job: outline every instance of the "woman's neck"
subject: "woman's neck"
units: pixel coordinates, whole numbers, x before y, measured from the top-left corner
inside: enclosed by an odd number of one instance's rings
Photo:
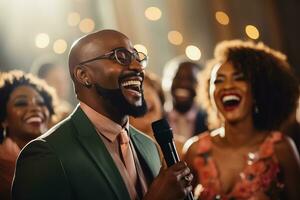
[[[229,146],[238,148],[241,147],[252,146],[257,144],[261,142],[266,136],[266,131],[262,131],[256,130],[252,122],[243,122],[234,124],[227,123],[226,122],[224,127],[225,131],[225,141]]]
[[[32,140],[26,140],[26,141],[21,139],[17,137],[10,136],[11,140],[15,142],[21,150],[27,143],[31,141]]]

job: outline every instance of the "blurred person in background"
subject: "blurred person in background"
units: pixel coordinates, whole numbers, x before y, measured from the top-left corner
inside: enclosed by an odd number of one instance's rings
[[[187,61],[185,62],[181,62],[178,67],[172,82],[171,89],[171,93],[173,105],[173,109],[167,112],[166,115],[172,129],[173,129],[174,137],[179,141],[184,142],[188,139],[195,135],[203,132],[207,130],[206,113],[196,104],[195,99],[197,92],[198,83],[197,76],[201,68],[197,63]]]
[[[70,87],[69,76],[65,68],[62,63],[51,61],[43,61],[45,62],[39,64],[35,64],[32,68],[31,71],[41,79],[45,80],[48,84],[56,89],[56,91],[58,98],[59,104],[58,102],[57,109],[57,120],[54,124],[60,121],[70,114],[73,108],[73,107],[68,101],[70,91]]]
[[[30,141],[48,130],[48,125],[54,113],[54,104],[56,100],[54,89],[49,87],[45,82],[30,74],[27,74],[21,71],[14,70],[6,73],[1,73],[0,86],[0,103],[1,107],[0,112],[0,125],[1,123],[0,132],[0,199],[5,200],[10,199],[10,191],[16,160],[21,148],[22,148]]]
[[[161,82],[158,76],[155,74],[149,71],[148,70],[145,74],[143,91],[144,89],[144,96],[147,106],[147,112],[144,116],[138,117],[132,117],[132,115],[129,119],[132,125],[132,126],[145,133],[153,139],[155,140],[154,135],[151,124],[155,121],[156,121],[164,117],[164,111],[163,107],[165,100],[164,94],[161,86]],[[181,153],[183,146],[183,142],[180,141],[175,138],[174,139],[177,150],[179,157],[181,157]]]
[[[165,101],[163,92],[160,84],[161,84],[159,79],[157,75],[149,71],[148,70],[145,74],[143,85],[144,96],[147,106],[147,111],[145,115],[140,117],[134,117],[130,116],[129,119],[130,123],[136,128],[149,136],[154,139],[153,131],[151,125],[152,122],[160,119],[163,118],[164,114],[163,106],[164,102]]]
[[[217,45],[215,52],[215,59],[207,68],[206,77],[204,72],[201,76],[208,85],[204,87],[201,94],[206,94],[208,116],[210,128],[221,127],[190,139],[184,146],[185,155],[184,159],[190,167],[195,177],[193,184],[195,188],[195,196],[202,200],[227,199],[259,200],[264,199],[284,199],[295,200],[300,199],[300,166],[299,155],[292,140],[278,130],[285,121],[295,111],[299,94],[298,83],[287,61],[285,55],[268,47],[262,43],[246,42],[238,40],[225,41]]]

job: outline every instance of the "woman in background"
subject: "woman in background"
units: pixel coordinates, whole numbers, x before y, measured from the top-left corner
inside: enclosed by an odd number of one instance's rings
[[[39,136],[48,130],[51,118],[54,114],[54,104],[56,97],[53,89],[49,87],[46,83],[30,74],[26,74],[21,71],[14,70],[6,73],[1,73],[0,88],[0,122],[1,126],[0,131],[0,199],[3,200],[10,199],[10,191],[16,160],[21,148],[22,148],[31,140]]]
[[[299,188],[300,184],[300,165],[299,156],[290,138],[284,135],[278,130],[283,123],[296,108],[299,91],[297,82],[284,55],[268,47],[261,43],[245,42],[238,40],[223,42],[216,46],[214,63],[207,67],[207,76],[203,83],[210,83],[205,90],[210,103],[206,105],[210,125],[216,125],[221,128],[190,139],[183,149],[187,149],[184,158],[194,174],[195,195],[203,200],[224,199],[246,200],[284,199],[295,200],[300,198]]]

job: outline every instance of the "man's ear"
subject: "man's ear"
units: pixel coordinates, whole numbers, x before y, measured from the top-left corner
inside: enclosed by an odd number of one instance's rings
[[[87,68],[83,66],[77,65],[76,67],[75,65],[74,72],[73,70],[75,80],[82,85],[88,88],[92,87],[91,86],[91,79],[88,72]]]

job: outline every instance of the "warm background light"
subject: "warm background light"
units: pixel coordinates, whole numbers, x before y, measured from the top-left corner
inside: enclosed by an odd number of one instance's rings
[[[159,8],[155,7],[150,7],[145,10],[145,15],[148,20],[155,21],[160,19],[162,14],[161,10]]]
[[[66,51],[67,47],[67,43],[66,41],[62,39],[59,39],[55,41],[53,45],[53,49],[55,53],[60,54],[62,54]]]
[[[255,26],[251,25],[247,25],[245,28],[245,31],[248,37],[252,39],[258,39],[259,37],[259,32],[257,28]]]
[[[181,33],[177,31],[170,31],[168,34],[168,39],[171,44],[178,45],[182,44],[183,40],[183,37]]]
[[[228,25],[230,20],[229,19],[228,15],[224,12],[220,11],[218,11],[215,13],[215,17],[218,22],[219,23],[223,25]]]
[[[92,19],[88,18],[83,19],[80,23],[79,26],[80,31],[84,33],[88,33],[93,31],[95,27],[95,23]]]
[[[77,26],[79,24],[80,20],[80,14],[76,12],[73,12],[69,14],[68,17],[67,21],[69,26]]]
[[[134,48],[139,52],[142,52],[147,55],[148,55],[148,53],[147,49],[144,45],[140,44],[136,44],[135,46],[134,44]]]
[[[37,35],[35,39],[35,43],[38,48],[46,48],[49,44],[50,40],[48,34],[44,33],[41,33]]]
[[[172,0],[164,1],[136,0],[48,0],[0,0],[0,23],[1,27],[0,42],[1,46],[0,57],[0,71],[7,71],[15,68],[30,71],[31,66],[37,60],[42,60],[49,55],[53,56],[53,61],[57,60],[67,65],[70,46],[79,38],[89,33],[100,30],[109,29],[117,30],[125,34],[131,40],[133,45],[140,44],[145,47],[149,56],[148,69],[161,76],[166,63],[175,58],[180,57],[180,61],[187,59],[186,51],[187,45],[193,45],[199,48],[194,57],[188,52],[189,57],[193,59],[200,59],[201,63],[205,63],[214,56],[214,48],[216,44],[224,40],[239,39],[261,41],[276,49],[284,49],[288,56],[292,66],[296,66],[297,74],[300,78],[300,63],[296,43],[299,38],[298,30],[290,13],[297,13],[298,7],[287,1],[254,1],[246,1],[241,4],[239,1],[196,1]],[[245,25],[256,26],[252,34]],[[37,37],[38,33],[44,33],[48,36]],[[62,38],[66,43],[57,41]],[[17,54],[19,59],[14,59]]]
[[[201,56],[201,52],[199,48],[193,45],[189,45],[188,47],[187,45],[185,52],[187,57],[192,60],[197,61],[195,60],[200,60]]]

